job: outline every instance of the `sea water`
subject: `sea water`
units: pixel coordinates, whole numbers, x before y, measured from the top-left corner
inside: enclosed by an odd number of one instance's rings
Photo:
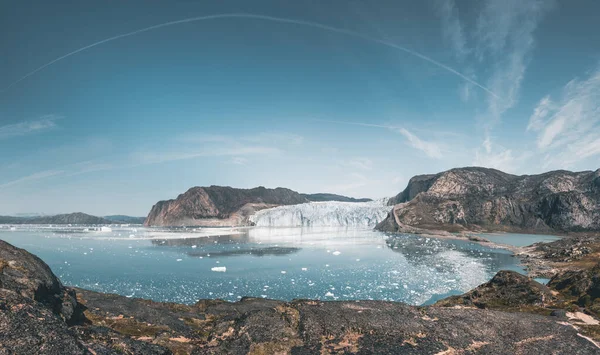
[[[200,299],[208,298],[235,301],[245,296],[285,300],[304,298],[326,300],[353,300],[362,299],[400,301],[414,305],[427,304],[449,295],[463,293],[489,280],[498,270],[507,269],[523,272],[510,252],[466,241],[437,239],[411,235],[390,235],[368,229],[344,228],[325,228],[163,229],[143,228],[139,226],[121,226],[103,230],[83,227],[19,226],[13,229],[0,225],[0,238],[37,255],[48,264],[64,284],[99,291],[155,300],[191,304]]]

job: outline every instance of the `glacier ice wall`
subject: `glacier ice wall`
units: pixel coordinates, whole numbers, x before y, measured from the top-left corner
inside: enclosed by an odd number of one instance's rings
[[[336,202],[332,201],[324,202],[314,202],[296,205],[282,206],[259,211],[250,217],[250,221],[257,226],[270,227],[295,227],[299,226],[324,227],[342,227],[346,226],[372,228],[386,217],[391,208],[387,206],[385,200],[379,200],[370,202]]]

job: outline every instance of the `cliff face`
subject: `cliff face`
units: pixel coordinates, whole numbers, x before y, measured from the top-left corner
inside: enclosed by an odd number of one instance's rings
[[[515,176],[497,170],[471,167],[454,169],[437,174],[417,176],[411,179],[406,189],[389,201],[394,206],[387,219],[377,226],[378,230],[391,231],[404,231],[412,228],[441,229],[454,231],[487,229],[492,230],[545,232],[600,231],[600,170],[583,172],[555,171],[537,175]]]
[[[308,202],[306,198],[297,192],[283,188],[269,189],[262,187],[250,189],[238,189],[230,187],[211,186],[209,187],[193,187],[173,200],[160,201],[153,206],[144,224],[148,226],[177,226],[186,225],[221,226],[244,225],[248,223],[247,218],[257,210],[283,205],[290,205]]]

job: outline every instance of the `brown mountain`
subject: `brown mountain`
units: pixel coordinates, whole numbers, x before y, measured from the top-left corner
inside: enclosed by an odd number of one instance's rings
[[[600,230],[600,170],[579,172],[555,171],[537,175],[512,175],[497,170],[477,167],[469,167],[448,170],[437,174],[416,176],[411,179],[406,189],[390,200],[389,204],[394,206],[387,218],[375,228],[380,230],[396,232],[401,231],[414,231],[418,229],[434,229],[454,231],[469,230],[523,231],[545,233],[553,232],[596,231]]]
[[[211,186],[209,187],[193,187],[173,200],[160,201],[153,206],[144,224],[148,226],[190,226],[194,225],[211,226],[231,226],[244,225],[248,224],[247,217],[258,210],[283,205],[290,205],[310,202],[306,197],[290,189],[282,188],[268,189],[264,187],[259,187],[251,189],[241,189],[219,186]]]

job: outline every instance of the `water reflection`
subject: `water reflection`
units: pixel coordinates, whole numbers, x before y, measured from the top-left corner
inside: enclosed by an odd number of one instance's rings
[[[186,252],[188,256],[197,257],[202,257],[215,258],[235,256],[250,255],[259,257],[268,256],[277,256],[288,255],[294,253],[296,253],[301,250],[301,248],[291,247],[272,247],[252,248],[240,249],[217,251],[208,252],[200,251]]]

